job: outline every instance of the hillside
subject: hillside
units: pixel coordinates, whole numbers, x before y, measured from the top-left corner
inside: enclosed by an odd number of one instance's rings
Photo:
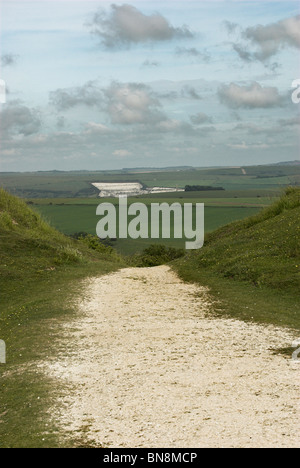
[[[59,330],[67,320],[72,319],[74,312],[73,304],[81,295],[82,279],[116,271],[122,265],[122,261],[113,250],[96,243],[93,245],[92,239],[87,239],[87,243],[72,240],[59,233],[45,222],[22,201],[0,189],[0,301],[1,305],[0,322],[0,339],[5,341],[7,350],[7,364],[0,366],[1,389],[0,398],[1,413],[0,418],[0,447],[10,446],[25,447],[39,447],[44,443],[41,434],[45,434],[47,423],[46,413],[49,402],[49,394],[54,388],[51,381],[41,377],[37,370],[40,361],[56,354],[58,350],[57,341],[60,333],[54,333],[53,324],[57,324]],[[50,446],[57,446],[59,442],[54,431],[48,438]]]
[[[1,338],[6,340],[8,346],[14,339],[15,327],[21,326],[22,322],[31,323],[34,327],[34,321],[46,316],[64,311],[70,294],[79,294],[78,285],[71,291],[77,280],[95,274],[99,275],[114,271],[122,265],[122,260],[112,248],[103,246],[95,239],[89,237],[82,241],[78,241],[67,237],[57,231],[49,225],[23,201],[0,189],[0,301],[1,305],[0,326]]]
[[[185,259],[178,262],[176,266],[183,279],[209,284],[214,292],[225,291],[232,305],[238,297],[242,302],[242,296],[248,296],[250,302],[261,297],[261,309],[265,308],[265,312],[260,311],[267,321],[273,321],[274,314],[278,314],[278,322],[283,322],[292,326],[299,326],[300,322],[299,294],[300,284],[300,190],[295,188],[288,188],[281,199],[255,216],[228,225],[208,235],[203,249],[188,255]],[[240,316],[239,306],[235,303],[232,312]],[[291,310],[285,320],[281,318],[286,314],[286,310],[280,310],[276,306]],[[248,305],[244,307],[250,310],[252,319],[255,314],[254,308]],[[280,303],[285,297],[289,301],[289,305]],[[268,315],[268,308],[273,300],[273,307]],[[250,315],[243,311],[242,317],[246,318]],[[234,298],[230,299],[230,287]]]
[[[66,267],[87,264],[92,261],[100,261],[105,271],[108,263],[116,263],[119,258],[109,249],[99,247],[97,252],[90,249],[84,244],[70,239],[57,231],[46,223],[37,213],[33,212],[25,202],[0,189],[0,255],[1,259],[0,268],[0,293],[3,305],[4,296],[9,298],[12,291],[21,291],[26,283],[47,277],[55,271]]]

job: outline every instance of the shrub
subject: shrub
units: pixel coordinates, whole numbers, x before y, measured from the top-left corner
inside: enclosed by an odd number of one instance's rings
[[[109,245],[105,245],[104,241],[100,239],[96,236],[94,236],[90,234],[85,234],[83,235],[78,237],[78,241],[84,244],[90,249],[98,252],[102,254],[103,254],[106,259],[110,259],[118,261],[122,261],[121,257],[118,254],[114,248]]]
[[[151,245],[149,248],[145,249],[142,253],[135,256],[134,259],[134,263],[139,267],[152,267],[161,265],[166,264],[172,261],[182,257],[185,255],[185,251],[182,249],[168,248],[163,245]]]

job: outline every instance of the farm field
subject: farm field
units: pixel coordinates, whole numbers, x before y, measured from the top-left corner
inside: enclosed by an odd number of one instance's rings
[[[62,172],[58,171],[30,173],[0,173],[0,186],[12,193],[23,198],[53,226],[61,232],[68,235],[83,232],[95,235],[97,222],[96,208],[100,202],[111,202],[118,206],[118,199],[110,198],[99,198],[99,190],[91,183],[135,183],[139,182],[145,187],[166,187],[183,188],[187,185],[216,187],[216,190],[155,194],[129,198],[128,203],[139,202],[149,205],[153,203],[205,203],[205,232],[208,233],[222,226],[255,214],[272,203],[279,197],[286,186],[300,184],[300,165],[274,166],[264,166],[204,169],[186,168],[155,170],[139,170]],[[168,246],[182,248],[186,239],[154,240],[137,239],[137,240],[117,240],[112,243],[121,254],[133,254],[142,250],[152,243],[162,243]]]
[[[227,191],[253,190],[264,191],[270,193],[277,192],[288,185],[300,185],[300,165],[290,166],[278,166],[261,166],[233,168],[198,169],[194,168],[182,170],[169,170],[136,172],[127,170],[119,171],[101,171],[61,172],[57,171],[49,172],[23,173],[0,173],[0,186],[15,195],[25,198],[73,198],[98,197],[99,191],[90,184],[98,182],[138,182],[150,188],[157,186],[183,188],[187,185],[200,185],[218,187],[222,187]]]
[[[114,203],[118,208],[118,200],[114,199],[60,199],[54,200],[48,199],[34,200],[33,209],[37,210],[50,224],[64,234],[70,235],[80,232],[84,232],[95,235],[96,233],[96,226],[100,218],[96,216],[96,208],[100,202],[107,202]],[[175,197],[171,199],[151,197],[144,198],[138,197],[128,200],[128,204],[139,201],[149,206],[151,202],[159,203],[166,202],[171,204],[176,202],[182,203],[205,203],[205,233],[213,231],[219,227],[234,221],[246,218],[259,212],[261,208],[271,203],[272,198],[245,198],[237,199],[233,198],[223,199],[209,199],[201,198],[200,193],[198,198],[188,198],[184,199]],[[149,239],[127,240],[118,240],[114,242],[114,245],[121,254],[133,254],[142,250],[153,243],[162,243],[168,246],[180,248],[184,246],[185,239],[179,240],[174,238],[169,240],[163,239],[153,240]]]

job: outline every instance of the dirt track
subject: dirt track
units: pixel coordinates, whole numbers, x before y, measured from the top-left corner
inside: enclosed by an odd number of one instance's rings
[[[214,318],[208,314],[211,307],[206,289],[182,283],[167,266],[150,269],[128,269],[103,277],[90,280],[86,286],[86,297],[80,305],[76,321],[66,326],[64,330],[68,357],[63,350],[58,360],[47,365],[47,371],[58,380],[58,385],[65,382],[70,389],[60,403],[60,407],[53,408],[54,415],[63,431],[85,431],[87,437],[106,447],[181,447],[299,447],[299,399],[300,365],[292,363],[282,356],[274,356],[269,349],[290,346],[295,337],[291,332],[270,326],[266,327],[234,320]]]

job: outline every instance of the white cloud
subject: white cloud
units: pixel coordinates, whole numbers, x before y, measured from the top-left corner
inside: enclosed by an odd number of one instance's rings
[[[201,96],[194,87],[186,85],[182,88],[182,89],[181,93],[182,97],[196,100],[201,100],[202,98]]]
[[[154,132],[165,133],[173,133],[175,137],[176,136],[183,135],[194,135],[195,133],[194,127],[188,123],[180,120],[174,119],[167,119],[165,120],[160,122],[155,126],[153,128]]]
[[[120,158],[124,158],[132,155],[132,153],[127,150],[123,149],[118,149],[120,150],[116,150],[113,152],[113,156],[119,157]]]
[[[259,108],[270,108],[282,105],[282,99],[276,87],[262,87],[258,82],[254,82],[248,86],[243,86],[233,83],[220,87],[218,91],[218,95],[221,102],[231,108],[246,108],[250,109]]]
[[[111,130],[106,126],[102,124],[91,122],[90,122],[86,125],[85,130],[85,132],[83,132],[87,135],[101,135],[109,133]]]
[[[209,62],[211,58],[209,54],[205,52],[202,52],[197,49],[193,47],[191,48],[181,47],[177,47],[175,53],[178,56],[188,57],[196,59],[199,61],[208,63]]]
[[[153,94],[151,88],[141,84],[136,83],[126,84],[112,83],[112,85],[104,91],[107,101],[107,111],[111,119],[112,123],[129,125],[136,124],[147,124],[163,120],[166,118],[160,110],[160,104],[156,97]]]
[[[232,149],[240,150],[259,149],[267,149],[272,147],[272,145],[267,144],[263,143],[255,144],[246,144],[246,142],[243,142],[239,144],[228,144],[227,146]]]
[[[165,17],[158,13],[150,15],[146,15],[133,6],[126,4],[120,5],[112,4],[109,13],[101,8],[94,16],[91,24],[89,24],[91,32],[101,39],[102,44],[107,48],[113,48],[123,46],[130,46],[131,44],[144,43],[151,41],[163,41],[170,40],[174,38],[193,37],[187,26],[177,28],[172,26]]]
[[[50,104],[54,105],[59,111],[68,110],[79,105],[84,105],[90,107],[96,106],[100,107],[103,100],[102,92],[98,84],[94,81],[90,81],[79,87],[70,88],[66,89],[58,89],[50,93]]]
[[[225,28],[229,34],[234,34],[237,30],[239,27],[239,25],[237,23],[226,20],[222,23]]]
[[[21,153],[15,149],[9,149],[7,150],[3,150],[1,153],[2,156],[4,157],[8,157],[13,156],[11,157],[17,156]]]
[[[176,120],[166,120],[164,121],[159,123],[158,125],[158,129],[161,130],[168,132],[172,132],[175,131],[180,130],[182,124],[180,121]]]
[[[264,26],[260,25],[253,27],[247,28],[244,33],[245,38],[249,39],[253,43],[258,46],[259,49],[255,56],[261,60],[265,60],[276,54],[281,49],[288,46],[298,48],[300,47],[300,15],[293,17],[275,23]]]
[[[290,47],[300,49],[300,14],[271,24],[263,25],[257,25],[253,27],[249,27],[242,32],[240,40],[244,40],[244,43],[233,43],[233,48],[237,53],[241,59],[247,62],[252,62],[256,60],[268,63],[269,59],[283,49]],[[257,47],[254,51],[252,46]]]
[[[7,106],[1,113],[1,131],[7,134],[17,134],[27,136],[37,133],[40,129],[41,125],[41,120],[38,113],[35,109],[31,109],[24,105],[20,102],[14,102]]]

